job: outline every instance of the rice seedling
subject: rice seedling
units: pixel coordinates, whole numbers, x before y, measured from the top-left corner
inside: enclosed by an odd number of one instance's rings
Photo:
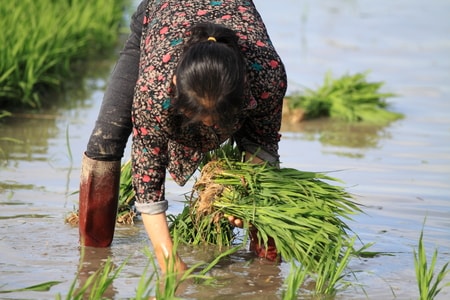
[[[66,300],[97,299],[104,299],[104,294],[118,276],[126,264],[126,261],[121,264],[118,268],[115,268],[112,258],[108,257],[104,264],[92,274],[78,286],[79,276],[81,272],[82,265],[80,264],[77,274],[72,283],[65,297]],[[84,248],[81,248],[80,261],[82,261],[85,254]],[[62,294],[57,294],[55,298],[58,300],[62,299]]]
[[[119,202],[118,211],[117,222],[121,224],[133,224],[136,216],[135,211],[133,207],[135,199],[135,195],[132,184],[132,178],[131,159],[122,164],[120,177],[119,196]]]
[[[114,280],[118,277],[121,271],[126,264],[124,261],[118,268],[114,268],[114,264],[109,256],[103,267],[99,269],[94,273],[84,282],[83,286],[78,289],[75,288],[75,280],[66,298],[67,300],[71,299],[102,299],[105,292],[112,284]]]
[[[298,299],[298,292],[308,275],[308,270],[303,265],[299,264],[298,266],[295,262],[291,262],[291,268],[289,274],[285,280],[285,284],[286,288],[282,292],[282,300],[294,300]]]
[[[156,278],[155,299],[167,300],[182,299],[177,297],[177,293],[182,284],[188,281],[196,283],[204,282],[210,282],[214,279],[206,275],[195,272],[204,264],[201,262],[192,266],[187,270],[182,273],[177,272],[175,269],[175,264],[171,263],[168,263],[168,268],[166,273],[161,276],[156,272]],[[175,261],[176,251],[177,247],[175,238],[174,252],[172,254],[172,259],[167,261]],[[157,269],[157,266],[154,259],[150,259],[153,263],[154,268]],[[150,252],[148,254],[149,257],[153,257]]]
[[[224,218],[218,218],[215,223],[209,217],[201,218],[197,218],[189,205],[185,205],[183,211],[177,215],[168,215],[168,220],[170,225],[169,228],[172,233],[176,229],[179,233],[179,238],[182,243],[195,245],[208,244],[218,245],[219,247],[232,245],[233,242],[237,234],[234,231],[234,229],[228,221]]]
[[[315,286],[315,293],[318,295],[336,295],[338,291],[344,289],[352,284],[351,282],[345,280],[347,268],[352,255],[355,238],[348,240],[338,239],[336,244],[327,244],[327,254],[320,258],[316,275]],[[342,249],[346,249],[343,252]]]
[[[146,275],[149,266],[147,266],[137,288],[136,297],[132,299],[146,299],[151,298],[153,293],[155,299],[168,299],[166,300],[178,299],[177,295],[181,286],[187,282],[198,284],[209,285],[213,283],[216,280],[206,274],[221,260],[225,257],[234,253],[240,248],[238,247],[230,248],[219,255],[212,261],[208,263],[204,262],[200,262],[195,264],[182,273],[177,272],[173,263],[177,251],[179,239],[177,237],[177,232],[174,232],[174,246],[172,255],[172,259],[168,259],[167,264],[168,266],[166,274],[161,275],[156,271],[147,276]],[[159,270],[156,261],[153,255],[147,247],[144,252],[149,261],[149,265],[153,265],[153,270]],[[151,287],[151,282],[155,282],[155,286]]]
[[[150,264],[151,263],[147,264],[141,276],[137,287],[136,288],[136,292],[135,297],[130,299],[140,300],[143,299],[151,299],[151,295],[153,294],[153,287],[154,279],[156,275],[156,272],[150,272],[149,274],[149,268]]]
[[[366,78],[368,73],[359,73],[352,75],[345,75],[339,78],[334,79],[329,72],[325,77],[323,85],[316,90],[306,88],[303,92],[286,97],[288,110],[298,110],[302,111],[302,118],[307,119],[326,117],[352,122],[368,122],[376,124],[385,124],[403,117],[401,114],[394,112],[388,110],[388,104],[385,99],[396,95],[389,93],[383,93],[379,91],[384,82],[368,82]]]
[[[450,287],[450,281],[444,283],[444,280],[450,272],[448,268],[450,262],[445,263],[440,270],[436,276],[436,266],[438,255],[438,251],[436,248],[430,262],[428,262],[425,247],[423,241],[423,229],[420,235],[418,247],[417,252],[414,248],[414,261],[416,276],[419,292],[419,300],[430,300],[435,299],[444,287]]]
[[[180,286],[187,282],[198,284],[211,284],[215,280],[207,274],[221,259],[237,251],[239,248],[232,248],[222,253],[210,263],[200,262],[192,266],[181,274],[174,269],[174,265],[169,263],[166,274],[160,275],[158,272],[158,267],[155,259],[149,248],[145,248],[144,253],[148,259],[147,265],[144,269],[137,286],[135,296],[130,298],[138,300],[144,299],[175,300],[179,292]],[[94,273],[88,277],[86,281],[79,287],[77,287],[78,277],[73,280],[70,288],[65,298],[67,300],[87,299],[91,300],[104,299],[105,292],[119,276],[127,262],[123,262],[118,268],[114,268],[111,258],[108,258],[103,266]],[[42,284],[31,287],[25,290],[33,290],[37,291],[48,290],[52,286],[61,282],[47,282]],[[173,256],[176,251],[178,245],[175,239]],[[58,294],[55,299],[62,299],[62,295]],[[3,291],[8,292],[21,291],[25,289],[10,291]]]
[[[0,290],[0,294],[17,292],[30,291],[48,291],[54,286],[61,283],[61,281],[49,281],[47,282],[46,282],[30,286],[22,288],[7,290]]]
[[[3,46],[0,51],[0,106],[36,108],[42,106],[41,99],[42,92],[50,88],[56,88],[62,85],[64,79],[74,75],[73,63],[78,60],[83,60],[106,49],[110,49],[118,39],[118,28],[122,21],[123,11],[123,6],[129,0],[69,1],[58,1],[44,0],[40,1],[24,0],[19,2],[3,1],[0,5],[0,28],[0,44]]]

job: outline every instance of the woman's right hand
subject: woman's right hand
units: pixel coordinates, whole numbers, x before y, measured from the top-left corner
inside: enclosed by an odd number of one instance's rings
[[[241,228],[243,227],[243,223],[242,219],[240,219],[230,215],[225,215],[226,219],[227,218],[231,225],[235,226],[236,227]]]

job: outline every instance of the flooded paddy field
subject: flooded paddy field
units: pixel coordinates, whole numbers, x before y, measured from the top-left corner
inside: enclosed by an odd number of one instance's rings
[[[404,114],[405,118],[384,127],[345,124],[321,120],[293,124],[286,122],[283,126],[280,148],[282,167],[292,167],[300,170],[333,172],[333,176],[343,180],[348,190],[363,207],[364,212],[348,224],[365,243],[375,242],[369,250],[387,253],[378,257],[352,260],[350,266],[356,277],[347,279],[364,287],[351,287],[339,293],[335,299],[418,299],[418,291],[414,268],[413,251],[417,247],[420,234],[423,228],[425,246],[430,257],[436,248],[438,252],[438,268],[450,260],[450,55],[450,23],[448,19],[450,3],[444,0],[420,1],[373,1],[365,0],[315,1],[283,0],[275,2],[255,0],[288,71],[289,93],[319,86],[328,70],[336,76],[370,71],[368,80],[385,82],[383,91],[395,93],[397,97],[388,99],[393,110]],[[2,137],[12,137],[20,142],[0,142],[2,152],[0,173],[0,290],[16,289],[53,280],[62,282],[45,292],[20,292],[1,294],[1,299],[54,299],[57,294],[66,295],[80,265],[86,276],[94,271],[110,256],[116,265],[128,262],[106,296],[110,298],[123,299],[132,298],[147,261],[144,250],[149,244],[142,223],[118,226],[112,247],[108,249],[88,249],[82,262],[78,245],[78,229],[64,223],[65,216],[77,207],[77,195],[81,158],[98,112],[107,78],[115,61],[108,61],[94,67],[78,88],[66,95],[67,100],[41,113],[17,115],[0,128]],[[185,284],[181,293],[183,299],[279,299],[290,267],[287,263],[275,265],[253,260],[252,255],[244,249],[225,259],[210,272],[218,279],[219,287]],[[216,248],[182,246],[179,252],[188,264],[211,260],[219,254]],[[189,192],[192,182],[181,188],[169,179],[166,195],[170,202],[169,213],[178,214],[183,207],[184,193]],[[448,299],[450,292],[449,288],[443,290],[437,299]]]

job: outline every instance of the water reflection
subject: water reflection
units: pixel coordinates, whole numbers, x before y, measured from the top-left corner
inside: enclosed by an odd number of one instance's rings
[[[11,166],[16,161],[48,161],[49,149],[56,143],[61,144],[61,139],[55,141],[59,135],[66,132],[69,120],[74,119],[80,120],[84,118],[83,113],[92,106],[92,95],[104,88],[112,63],[112,58],[92,62],[92,60],[84,65],[85,70],[80,72],[82,76],[75,78],[69,80],[61,91],[52,93],[45,96],[46,98],[50,98],[51,105],[38,111],[32,111],[24,113],[18,112],[14,113],[0,124],[1,131],[0,138],[0,167],[6,167]],[[66,147],[69,147],[68,141],[67,143]],[[69,148],[65,150],[69,153]],[[76,67],[81,69],[81,66]]]
[[[277,299],[283,288],[285,274],[282,273],[286,268],[284,263],[281,264],[270,262],[264,259],[257,259],[252,252],[250,252],[245,249],[241,249],[230,256],[222,258],[214,268],[209,271],[207,275],[215,279],[215,287],[212,291],[211,285],[203,284],[193,284],[191,283],[181,287],[180,293],[185,297],[190,299]],[[189,265],[193,265],[200,262],[209,262],[215,259],[224,250],[212,245],[199,246],[181,245],[179,252]]]
[[[0,141],[0,146],[4,153],[6,161],[16,160],[33,161],[42,161],[47,159],[46,155],[49,147],[49,140],[57,135],[59,131],[56,125],[56,120],[59,115],[55,112],[48,112],[44,114],[17,114],[10,118],[7,123],[2,126],[2,135],[6,137],[12,137],[18,140],[18,142],[4,141]]]
[[[87,247],[81,248],[80,255],[80,259],[78,271],[77,275],[78,285],[77,290],[82,289],[86,284],[92,284],[92,282],[90,283],[90,277],[97,272],[104,270],[105,262],[113,256],[110,248],[94,248]],[[112,284],[107,286],[105,291],[102,296],[103,299],[114,299],[116,294],[116,290],[113,282]],[[87,296],[92,292],[89,288],[82,294]],[[112,266],[112,270],[118,269],[114,263]],[[102,274],[98,272],[98,276],[102,276]],[[92,285],[89,286],[92,288]]]
[[[388,125],[379,125],[367,123],[355,123],[333,120],[326,118],[324,119],[310,120],[297,123],[288,122],[288,121],[282,123],[282,131],[285,132],[285,136],[289,137],[289,133],[300,133],[296,137],[302,140],[311,141],[319,141],[322,145],[336,147],[332,152],[337,155],[359,158],[365,157],[360,150],[367,149],[380,148],[380,141],[391,138]]]

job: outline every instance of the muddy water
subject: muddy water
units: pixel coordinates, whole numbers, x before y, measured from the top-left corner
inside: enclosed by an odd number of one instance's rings
[[[313,88],[321,83],[326,72],[331,70],[336,76],[370,70],[369,80],[385,82],[384,90],[400,95],[390,100],[393,109],[404,114],[406,118],[383,128],[356,126],[318,121],[298,125],[284,124],[280,150],[283,166],[314,171],[338,171],[332,174],[341,179],[364,207],[365,214],[358,216],[349,224],[364,242],[375,242],[372,250],[391,254],[369,259],[351,261],[351,270],[357,273],[348,280],[362,285],[364,289],[351,288],[339,293],[337,299],[417,299],[418,292],[414,272],[413,256],[425,218],[424,241],[430,255],[435,248],[439,251],[438,267],[450,260],[450,58],[450,23],[448,19],[450,3],[444,0],[421,1],[417,0],[384,1],[354,0],[327,1],[279,0],[276,5],[269,1],[255,0],[267,24],[271,36],[286,64],[290,81],[290,93],[307,86]],[[109,249],[87,251],[84,261],[80,261],[77,229],[64,224],[65,215],[76,207],[80,159],[99,108],[103,90],[112,62],[95,67],[79,87],[71,92],[55,107],[37,115],[30,114],[18,116],[2,127],[0,136],[14,137],[21,142],[1,142],[0,195],[0,290],[20,288],[53,280],[62,282],[46,292],[18,292],[0,295],[4,299],[54,299],[57,293],[64,295],[69,289],[78,267],[82,267],[81,281],[110,255],[117,266],[128,259],[126,266],[107,294],[109,298],[122,299],[132,297],[146,263],[144,252],[148,242],[141,223],[118,227],[113,246]],[[280,299],[283,282],[289,271],[288,263],[276,266],[252,260],[249,253],[241,251],[219,263],[210,273],[219,280],[216,287],[188,284],[183,287],[182,298],[190,299]],[[184,247],[179,251],[189,264],[212,259],[217,255],[217,249]],[[189,190],[189,184],[182,188],[169,181],[167,196],[171,203],[169,213],[178,213],[182,207],[183,193]],[[446,299],[450,294],[449,288],[443,290],[438,299]]]

